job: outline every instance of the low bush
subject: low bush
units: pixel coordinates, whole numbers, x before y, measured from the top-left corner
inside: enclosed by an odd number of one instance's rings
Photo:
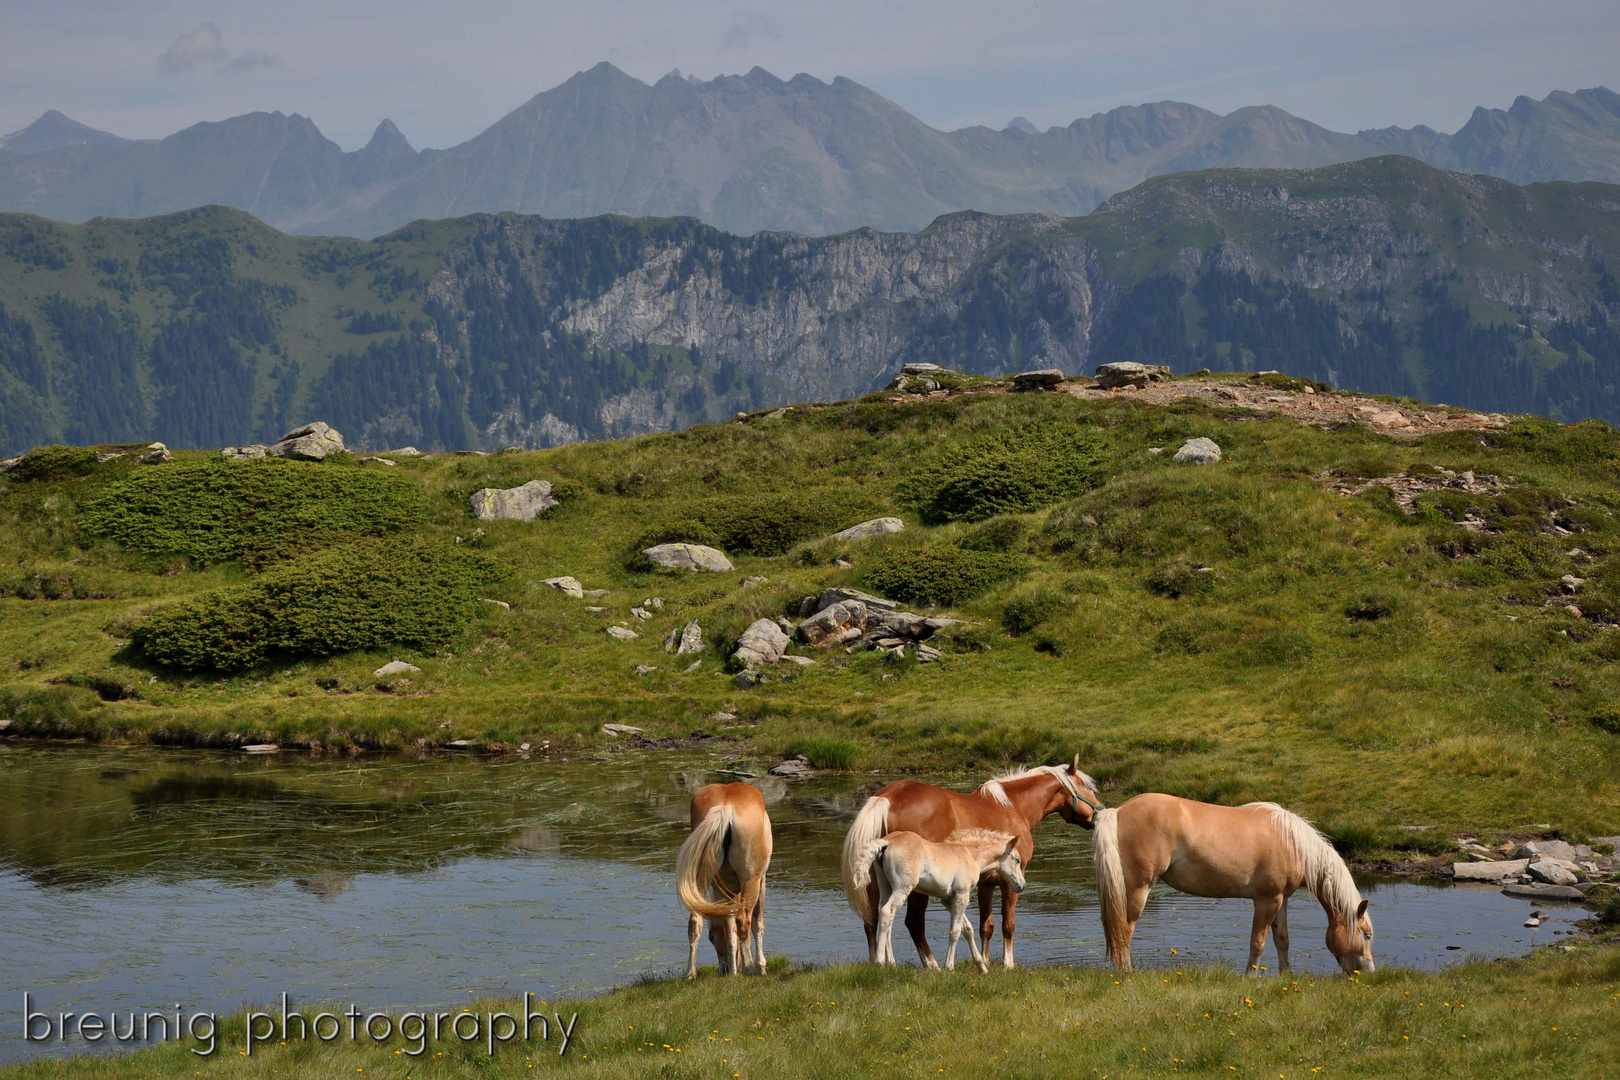
[[[1601,730],[1613,734],[1620,735],[1620,706],[1610,703],[1603,703],[1589,710],[1587,717],[1591,724]]]
[[[786,757],[801,755],[808,759],[817,769],[848,770],[853,766],[859,748],[853,743],[827,736],[812,735],[798,738],[789,744],[786,751]]]
[[[1004,553],[970,551],[955,546],[931,545],[885,554],[865,574],[865,584],[877,593],[900,601],[944,605],[957,605],[999,582],[1023,576],[1028,566],[1022,558]]]
[[[427,519],[429,503],[422,491],[408,479],[382,472],[276,459],[242,462],[214,459],[174,463],[141,471],[108,485],[87,507],[82,529],[88,534],[113,540],[127,548],[148,554],[182,554],[200,566],[237,559],[249,545],[315,529],[373,536],[393,532]]]
[[[1344,610],[1347,617],[1354,620],[1374,621],[1389,617],[1395,613],[1399,605],[1398,597],[1391,593],[1381,590],[1376,590],[1364,594],[1349,601]]]
[[[1059,594],[1047,588],[1036,588],[1018,594],[1011,598],[1003,609],[1000,619],[1001,625],[1011,636],[1021,636],[1032,631],[1058,613],[1064,605],[1064,600]]]
[[[1176,559],[1160,566],[1151,572],[1146,579],[1147,587],[1156,594],[1174,599],[1192,595],[1206,595],[1213,590],[1215,574],[1211,568],[1202,567],[1185,559]]]
[[[1002,514],[1032,512],[1097,486],[1103,480],[1107,445],[1101,433],[1089,427],[1043,421],[976,437],[965,444],[947,449],[932,461],[921,466],[903,481],[899,493],[927,522],[980,521]]]
[[[234,672],[256,667],[273,660],[314,658],[391,645],[426,647],[441,643],[466,626],[478,612],[477,591],[500,577],[498,565],[486,556],[442,544],[365,538],[270,568],[248,585],[222,589],[159,609],[133,630],[132,641],[152,662],[186,671]]]
[[[1027,522],[1017,516],[999,516],[990,519],[958,538],[957,545],[968,550],[1009,552],[1023,536],[1027,528]]]
[[[88,476],[97,466],[98,451],[92,448],[53,445],[33,449],[4,474],[6,478],[15,482],[56,482]]]
[[[841,493],[809,491],[792,495],[754,495],[717,498],[694,505],[691,509],[693,518],[709,529],[723,550],[765,556],[784,554],[798,542],[853,524],[869,508],[853,497]]]

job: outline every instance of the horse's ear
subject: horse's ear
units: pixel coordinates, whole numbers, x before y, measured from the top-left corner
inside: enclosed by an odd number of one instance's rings
[[[1077,775],[1079,774],[1079,756],[1077,752],[1071,765],[1071,773]]]
[[[1365,916],[1369,906],[1369,901],[1365,898],[1361,900],[1357,910],[1357,919],[1361,918]]]
[[[1015,835],[1008,839],[1007,844],[1003,852],[1003,858],[1014,852],[1018,843],[1018,839]]]

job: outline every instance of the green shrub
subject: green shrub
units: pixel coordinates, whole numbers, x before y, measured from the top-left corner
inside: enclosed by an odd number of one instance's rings
[[[1150,573],[1146,581],[1147,587],[1154,593],[1174,599],[1187,595],[1206,595],[1213,590],[1215,574],[1212,569],[1203,567],[1184,559],[1176,559],[1162,565]]]
[[[55,482],[79,478],[90,474],[97,466],[98,450],[89,448],[53,445],[32,449],[4,475],[13,482]]]
[[[859,749],[853,743],[826,736],[812,735],[798,738],[789,744],[786,753],[787,758],[802,754],[818,769],[845,770],[851,769]]]
[[[958,546],[969,550],[988,551],[1010,551],[1023,536],[1027,528],[1027,521],[1015,516],[999,516],[987,520],[958,539]]]
[[[1588,713],[1588,720],[1599,729],[1614,734],[1620,735],[1620,707],[1612,703],[1603,703],[1592,708]]]
[[[1399,605],[1399,600],[1394,594],[1380,590],[1375,590],[1353,599],[1347,603],[1344,610],[1347,617],[1355,620],[1374,621],[1394,615]]]
[[[1047,588],[1036,588],[1018,594],[1009,600],[1000,617],[1001,626],[1012,636],[1021,636],[1030,632],[1058,613],[1064,605],[1063,597]]]
[[[424,493],[408,479],[373,470],[324,467],[320,464],[273,459],[239,462],[214,459],[176,463],[139,472],[108,486],[87,508],[82,529],[89,534],[114,540],[125,547],[150,554],[180,554],[203,566],[238,558],[249,544],[307,531],[320,530],[375,535],[397,531],[427,518],[429,505]]]
[[[955,546],[932,545],[889,553],[881,557],[865,575],[865,584],[879,594],[901,601],[945,605],[959,604],[998,582],[1023,576],[1028,566],[1020,557],[1001,553],[969,551]]]
[[[135,628],[132,642],[157,664],[188,671],[239,672],[274,660],[322,657],[391,645],[426,647],[439,644],[467,625],[478,611],[477,591],[499,577],[498,566],[489,558],[463,549],[424,541],[363,539],[272,567],[248,585],[218,590],[160,609]]]
[[[918,468],[902,482],[899,494],[929,522],[980,521],[1001,514],[1035,511],[1096,486],[1103,479],[1106,444],[1101,433],[1089,428],[1044,421],[979,436],[965,444],[944,450],[936,459]]]
[[[866,509],[858,500],[840,493],[808,491],[789,495],[770,494],[724,497],[705,501],[690,507],[693,518],[709,530],[723,550],[769,556],[782,555],[799,542],[852,524]]]

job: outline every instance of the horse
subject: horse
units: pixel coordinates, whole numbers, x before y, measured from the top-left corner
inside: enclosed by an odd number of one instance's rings
[[[1078,755],[1069,766],[1043,766],[1010,772],[991,779],[969,794],[907,780],[893,781],[867,800],[846,834],[841,857],[842,878],[849,904],[862,920],[872,961],[877,959],[877,886],[857,887],[853,871],[856,856],[870,843],[893,831],[909,831],[934,842],[944,842],[951,833],[974,827],[1017,836],[1022,864],[1027,868],[1033,856],[1032,829],[1053,812],[1071,823],[1090,829],[1095,814],[1103,808],[1096,796],[1096,782],[1080,770]],[[907,902],[905,923],[925,967],[938,968],[924,933],[928,896],[915,893]],[[1008,970],[1014,966],[1015,913],[1018,894],[1002,883],[1003,963]],[[993,929],[991,908],[996,879],[982,880],[979,890],[980,934],[986,954]]]
[[[914,894],[939,898],[951,912],[944,969],[953,971],[958,940],[966,931],[970,952],[982,975],[988,972],[987,960],[971,927],[966,912],[972,888],[986,875],[995,874],[1017,894],[1025,885],[1018,852],[1019,838],[1013,835],[969,828],[955,833],[944,843],[933,843],[914,833],[899,831],[867,844],[855,859],[854,884],[863,888],[875,881],[879,896],[876,963],[894,966],[893,923],[896,910]]]
[[[1269,927],[1273,930],[1282,972],[1289,969],[1287,899],[1301,887],[1309,887],[1328,915],[1326,944],[1346,973],[1373,972],[1373,929],[1367,906],[1341,857],[1311,823],[1274,803],[1258,802],[1232,808],[1146,792],[1096,816],[1094,846],[1102,919],[1110,958],[1117,969],[1131,969],[1130,942],[1153,881],[1160,880],[1186,894],[1208,897],[1248,897],[1255,902],[1247,973],[1256,973]]]
[[[710,784],[695,792],[690,805],[691,832],[677,855],[677,895],[689,911],[688,936],[690,949],[687,979],[695,979],[698,942],[704,917],[711,919],[710,939],[715,948],[720,974],[737,974],[744,966],[763,974],[767,968],[763,942],[765,881],[773,847],[771,823],[762,793],[746,783]]]

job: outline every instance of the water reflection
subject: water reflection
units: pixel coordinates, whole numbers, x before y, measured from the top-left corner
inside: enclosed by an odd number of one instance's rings
[[[51,1008],[124,1008],[183,1002],[190,1008],[232,1009],[286,992],[307,1002],[341,999],[376,1008],[440,1005],[477,993],[585,994],[684,964],[684,920],[670,884],[691,790],[751,763],[702,754],[626,753],[594,762],[484,761],[466,759],[286,760],[152,750],[0,747],[0,956],[0,993],[18,1001],[25,987]],[[837,862],[842,833],[870,777],[835,776],[796,783],[764,779],[777,839],[768,907],[770,951],[807,962],[863,959],[864,939],[841,894]],[[1565,910],[1538,932],[1520,926],[1530,906],[1498,892],[1369,883],[1383,963],[1433,968],[1469,955],[1521,954],[1579,914]],[[1088,834],[1053,818],[1040,828],[1019,924],[1020,960],[1033,963],[1102,964]],[[1141,962],[1242,964],[1250,915],[1247,902],[1203,900],[1160,891],[1140,923],[1134,951]],[[1323,915],[1307,893],[1290,906],[1296,965],[1326,972],[1335,967],[1322,945]],[[12,1024],[0,1025],[0,1060],[24,1054]]]

